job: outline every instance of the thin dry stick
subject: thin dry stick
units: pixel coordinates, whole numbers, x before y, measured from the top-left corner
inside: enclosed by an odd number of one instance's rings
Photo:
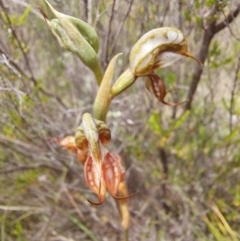
[[[165,9],[164,10],[160,9],[159,5],[160,6],[162,6],[162,3],[159,1],[157,5],[157,9],[158,15],[157,13],[158,19],[158,26],[161,27],[164,25],[164,22],[166,18],[167,14],[169,10],[170,5],[170,1],[166,1],[168,2],[164,5],[165,7]]]
[[[230,23],[234,21],[235,17],[236,18],[240,11],[240,4],[238,4],[236,9],[227,16],[226,15],[222,6],[222,4],[220,4],[221,10],[225,18],[222,22],[217,25],[215,29],[215,32],[218,32],[226,27],[228,27],[230,32],[235,39],[240,40],[240,38],[235,35],[230,26]]]
[[[21,52],[27,68],[30,75],[29,79],[33,82],[34,86],[38,86],[38,83],[34,76],[33,72],[31,68],[29,60],[21,42],[15,30],[12,26],[10,18],[7,12],[2,0],[0,0],[0,5],[5,15],[7,22],[8,26],[11,30],[13,36],[16,41],[19,48]],[[39,87],[39,91],[46,95],[50,97],[54,97],[58,101],[60,105],[66,109],[67,108],[65,104],[62,101],[60,97],[48,92],[41,87]],[[39,94],[37,94],[37,95],[39,99]]]
[[[130,13],[132,5],[134,0],[131,0],[128,6],[127,12],[126,13],[118,29],[116,34],[115,35],[112,46],[111,54],[112,56],[116,47],[116,44],[118,40],[120,34],[122,30],[124,24],[126,20]]]
[[[110,37],[112,22],[114,17],[114,13],[115,5],[116,0],[113,0],[111,13],[109,23],[107,35],[107,38],[105,42],[106,42],[105,49],[105,58],[104,63],[107,67],[109,61],[108,58],[108,49],[109,47]]]
[[[198,55],[198,59],[204,64],[208,54],[209,48],[211,41],[215,34],[222,30],[230,24],[238,15],[240,11],[240,4],[239,4],[236,9],[227,16],[225,20],[224,20],[218,24],[216,24],[216,20],[214,17],[214,15],[216,11],[217,5],[213,8],[211,15],[212,15],[212,20],[207,26],[204,31],[202,42]],[[203,69],[200,65],[196,65],[195,68],[192,80],[189,87],[188,96],[189,101],[186,104],[184,112],[190,109],[191,109],[191,105],[201,77],[203,70]]]
[[[240,38],[235,35],[228,22],[226,22],[226,24],[229,30],[232,35],[236,40],[240,41]],[[221,5],[222,12],[225,18],[226,20],[227,18],[227,17],[224,11],[222,6]]]
[[[51,209],[39,207],[23,206],[8,206],[0,205],[0,210],[13,211],[27,211],[42,212],[49,212],[50,210]]]
[[[96,14],[96,16],[94,22],[93,27],[96,28],[96,26],[101,16],[105,11],[103,11],[100,15],[99,13],[100,9],[101,1],[97,1],[98,5],[97,3]]]
[[[234,77],[233,87],[231,93],[230,105],[229,112],[229,124],[230,134],[232,133],[233,125],[233,120],[234,104],[234,98],[236,86],[237,86],[238,74],[240,70],[240,56],[239,54],[237,66],[235,73],[235,79]]]
[[[81,219],[84,219],[84,216],[81,211],[78,207],[73,197],[70,193],[68,189],[67,189],[65,186],[64,191],[66,194],[69,200],[72,205],[76,210],[77,213]]]
[[[31,145],[16,139],[10,138],[4,135],[0,134],[0,140],[12,143],[19,146],[23,147],[32,151],[39,152],[43,151],[43,150],[33,145]]]

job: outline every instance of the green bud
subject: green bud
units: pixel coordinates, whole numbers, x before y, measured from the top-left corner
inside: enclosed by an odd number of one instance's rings
[[[102,77],[102,71],[99,62],[97,58],[97,54],[99,46],[97,33],[92,27],[83,21],[78,19],[61,13],[55,10],[49,2],[45,0],[52,12],[56,17],[58,19],[48,20],[45,14],[41,11],[49,26],[53,33],[57,38],[61,46],[75,54],[80,58],[83,63],[93,71],[96,77],[98,84],[100,85]]]

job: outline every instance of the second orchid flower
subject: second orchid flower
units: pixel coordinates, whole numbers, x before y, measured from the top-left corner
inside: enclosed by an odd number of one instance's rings
[[[202,63],[188,52],[187,43],[186,39],[181,31],[175,28],[164,27],[162,28],[153,29],[141,37],[133,47],[130,53],[129,58],[129,67],[117,80],[113,86],[111,94],[113,98],[122,92],[132,84],[133,84],[138,77],[145,77],[146,83],[146,88],[157,97],[158,100],[164,104],[170,105],[174,106],[180,104],[168,103],[164,100],[166,93],[166,88],[163,80],[157,75],[154,73],[155,69],[168,67],[178,60],[183,56],[192,58],[200,64]]]

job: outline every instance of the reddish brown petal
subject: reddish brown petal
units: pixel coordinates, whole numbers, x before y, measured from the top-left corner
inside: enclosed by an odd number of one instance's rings
[[[184,103],[188,101],[186,101],[178,103],[169,103],[165,102],[164,97],[165,99],[166,93],[166,88],[164,82],[158,75],[154,74],[150,74],[149,76],[148,74],[149,80],[150,78],[151,89],[153,93],[158,99],[158,100],[164,104],[171,106],[176,106]],[[147,85],[148,89],[150,88]]]
[[[109,143],[111,139],[111,133],[109,129],[100,129],[99,132],[99,138],[102,144],[105,145]]]
[[[125,170],[121,163],[122,159],[121,159],[120,155],[119,155],[115,153],[112,153],[114,154],[110,154],[114,157],[114,160],[115,158],[117,162],[118,160],[121,170],[121,180],[122,182],[125,178]]]
[[[84,166],[84,173],[86,182],[90,189],[98,196],[99,200],[98,204],[89,200],[88,201],[92,204],[96,205],[100,205],[104,202],[106,191],[106,184],[103,178],[102,173],[99,173],[96,167],[95,163],[93,163],[92,157],[88,156]]]
[[[118,197],[116,196],[120,182],[122,181],[123,170],[120,164],[120,159],[116,158],[117,157],[111,154],[109,152],[105,157],[104,161],[102,165],[103,176],[106,183],[107,189],[113,198],[120,200],[125,199],[131,197],[137,193],[135,193],[125,197]]]
[[[124,197],[119,197],[112,195],[111,195],[114,199],[118,200],[122,200],[130,198],[134,196],[138,193],[138,191],[136,192]]]
[[[77,157],[80,162],[84,165],[88,155],[88,151],[86,150],[87,151],[82,151],[78,149],[77,152]]]
[[[118,186],[121,180],[121,168],[119,162],[114,157],[114,156],[109,153],[105,156],[105,157],[104,161],[102,165],[103,176],[106,183],[107,188],[111,195],[115,196],[117,194]]]
[[[78,151],[76,144],[75,145],[75,140],[74,136],[66,136],[65,138],[61,139],[57,138],[53,138],[54,141],[59,145],[67,150],[68,150],[74,153],[77,153],[77,149]]]

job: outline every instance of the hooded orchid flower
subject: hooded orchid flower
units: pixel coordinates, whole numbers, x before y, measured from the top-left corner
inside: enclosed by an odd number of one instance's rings
[[[92,117],[89,113],[85,113],[82,118],[82,124],[77,130],[75,137],[76,146],[84,151],[84,148],[86,148],[86,142],[88,143],[87,147],[89,153],[84,165],[84,169],[85,179],[87,184],[92,191],[97,195],[99,199],[98,203],[93,202],[88,200],[91,204],[99,205],[103,203],[105,198],[106,190],[108,190],[112,197],[116,199],[123,199],[128,198],[134,195],[134,194],[124,197],[117,197],[118,186],[124,178],[124,170],[120,162],[120,158],[118,155],[114,155],[109,152],[105,146],[109,142],[111,138],[111,134],[109,129],[106,124],[102,121],[97,120],[92,118]]]
[[[181,103],[174,104],[165,102],[164,100],[166,93],[166,88],[163,80],[153,72],[159,68],[164,68],[169,66],[184,56],[192,58],[201,64],[201,62],[189,53],[187,49],[187,42],[182,32],[176,28],[164,27],[162,28],[153,29],[141,37],[133,47],[130,53],[129,58],[129,67],[118,79],[115,83],[112,88],[112,98],[119,94],[132,84],[139,77],[146,77],[146,88],[157,97],[159,101],[165,104],[173,106],[180,104]]]
[[[86,182],[90,189],[97,195],[99,199],[98,203],[88,200],[91,204],[98,205],[102,204],[105,200],[106,190],[110,193],[113,198],[120,200],[128,198],[136,194],[135,193],[131,195],[124,197],[117,197],[118,188],[120,183],[124,180],[125,175],[125,171],[121,163],[121,159],[119,155],[110,153],[105,146],[109,142],[111,138],[111,134],[109,129],[105,123],[101,121],[92,118],[91,114],[85,113],[82,118],[82,122],[81,126],[77,129],[75,137],[71,136],[68,136],[61,140],[55,138],[54,140],[61,146],[66,149],[76,154],[78,158],[84,166],[84,174]]]

